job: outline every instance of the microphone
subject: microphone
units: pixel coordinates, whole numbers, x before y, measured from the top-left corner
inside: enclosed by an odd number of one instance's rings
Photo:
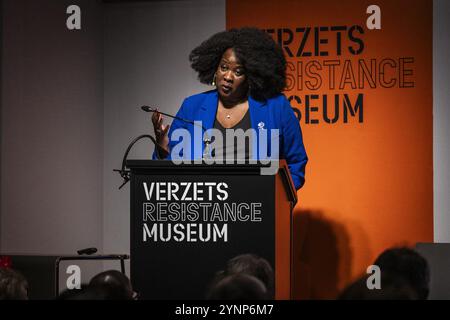
[[[154,108],[147,106],[141,106],[141,109],[146,112],[155,112],[157,111],[156,108]]]
[[[190,124],[200,126],[205,132],[206,130],[202,125],[198,125],[198,124],[191,120],[182,118],[165,113],[160,111],[159,112],[157,108],[155,108],[147,106],[141,106],[141,109],[146,112],[156,112],[174,119],[176,119]]]
[[[91,255],[97,252],[97,248],[93,247],[92,248],[88,248],[79,250],[76,252],[80,255],[86,254],[87,255]]]
[[[195,122],[191,120],[182,118],[175,116],[159,111],[155,108],[149,106],[143,105],[145,106],[141,106],[141,109],[146,112],[156,112],[169,117],[175,119],[200,127],[204,132],[204,137],[203,141],[205,144],[205,149],[203,153],[203,159],[207,158],[208,159],[211,157],[209,147],[211,140],[208,135],[207,132],[206,128],[202,125]]]

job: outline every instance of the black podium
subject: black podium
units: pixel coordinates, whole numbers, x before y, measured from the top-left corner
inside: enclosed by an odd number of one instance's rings
[[[278,173],[274,175],[261,175],[261,169],[265,167],[260,164],[213,164],[174,164],[170,161],[127,160],[127,166],[131,171],[130,275],[134,289],[139,292],[142,299],[203,299],[208,285],[214,276],[215,272],[223,268],[227,260],[240,254],[254,253],[268,260],[275,270],[275,299],[289,299],[291,295],[292,249],[292,209],[298,199],[285,161],[280,161]]]

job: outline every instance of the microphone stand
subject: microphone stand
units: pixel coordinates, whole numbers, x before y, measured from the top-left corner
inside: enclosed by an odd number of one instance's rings
[[[141,139],[145,138],[149,138],[153,142],[156,147],[161,147],[154,137],[150,135],[140,135],[133,140],[129,145],[125,153],[122,161],[122,165],[121,169],[113,169],[114,172],[118,172],[123,179],[123,183],[119,187],[120,190],[130,179],[131,171],[126,168],[126,161],[129,153],[134,144]],[[203,140],[205,144],[205,149],[203,153],[202,159],[211,159],[210,148],[211,140],[206,132],[206,128],[198,124],[193,121],[175,116],[162,112],[158,111],[157,109],[146,106],[142,106],[141,109],[147,112],[157,112],[161,114],[169,117],[175,119],[197,126],[201,127],[204,132],[204,138]]]

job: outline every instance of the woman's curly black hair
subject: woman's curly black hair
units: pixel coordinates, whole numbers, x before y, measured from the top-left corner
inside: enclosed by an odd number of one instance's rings
[[[286,61],[282,50],[274,40],[266,33],[260,29],[245,27],[247,28],[233,29],[217,33],[212,36],[190,52],[189,58],[192,68],[198,73],[198,77],[201,83],[207,84],[211,84],[213,78],[224,52],[229,48],[233,48],[237,57],[243,65],[248,82],[250,95],[255,99],[262,100],[270,98],[282,92],[286,84]]]

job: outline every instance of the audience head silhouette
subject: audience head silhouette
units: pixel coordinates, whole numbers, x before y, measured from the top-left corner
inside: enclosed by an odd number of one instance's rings
[[[410,248],[404,247],[397,248],[392,248],[385,251],[377,258],[374,264],[380,267],[382,274],[387,274],[392,277],[403,278],[417,294],[419,299],[424,300],[428,298],[430,277],[430,269],[427,260],[416,251]]]
[[[220,295],[237,296],[244,293],[252,294],[252,299],[269,299],[274,297],[274,273],[272,268],[267,260],[254,254],[242,254],[228,260],[224,269],[217,272],[208,292],[208,297],[211,298],[211,294]],[[262,284],[264,289],[259,295],[255,296],[255,293],[261,288],[259,284]],[[242,299],[245,297],[237,297],[229,299]],[[245,284],[249,286],[249,288],[245,288]],[[257,282],[254,281],[256,278]]]
[[[132,288],[131,283],[128,277],[122,273],[116,270],[109,270],[98,274],[92,278],[89,284],[88,291],[89,295],[99,296],[107,300],[132,300],[133,298],[134,292]]]
[[[337,299],[348,300],[423,300],[427,299],[429,291],[430,272],[427,260],[414,250],[406,247],[400,247],[398,248],[390,248],[381,253],[375,261],[374,265],[378,266],[380,271],[380,288],[375,288],[369,289],[368,280],[370,283],[370,278],[375,275],[365,275],[346,288]]]
[[[212,300],[263,300],[268,299],[268,293],[266,288],[262,281],[251,275],[243,273],[239,273],[237,274],[229,275],[220,280],[212,287],[207,296],[207,299]]]
[[[269,293],[273,293],[274,287],[274,273],[272,268],[269,262],[265,259],[254,254],[243,254],[235,257],[229,260],[226,265],[224,272],[226,275],[230,275],[234,274],[243,273],[251,275],[263,282],[267,289]]]
[[[0,300],[28,300],[28,283],[24,276],[19,272],[9,268],[0,268]]]
[[[418,298],[417,294],[411,286],[401,277],[393,277],[387,274],[381,274],[381,288],[377,289],[375,288],[369,289],[367,283],[369,279],[370,275],[366,275],[360,278],[351,284],[339,295],[338,300],[417,300]]]

